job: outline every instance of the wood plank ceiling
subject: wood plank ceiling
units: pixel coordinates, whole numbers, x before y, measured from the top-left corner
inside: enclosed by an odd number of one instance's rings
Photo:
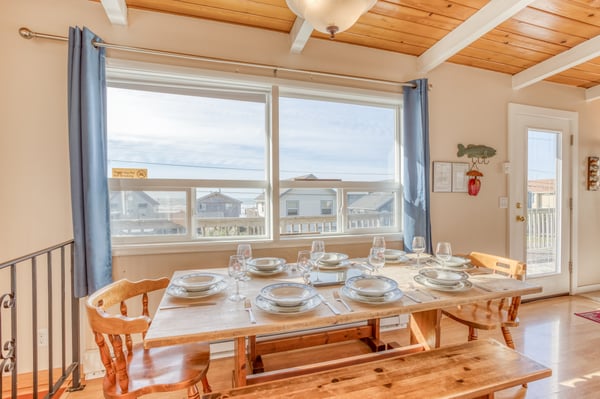
[[[423,58],[425,73],[440,63],[428,64],[424,57],[436,47],[444,47],[442,39],[452,42],[452,34],[461,37],[459,27],[467,29],[468,36],[455,51],[448,51],[444,61],[513,75],[513,87],[518,88],[543,80],[588,89],[600,84],[600,0],[537,0],[533,1],[501,0],[380,0],[348,30],[337,34],[334,40],[341,42],[391,51]],[[291,34],[297,18],[288,8],[285,0],[101,0],[110,19],[109,7],[111,3],[124,9],[131,8],[168,13],[260,28]],[[309,29],[309,40],[330,40],[328,35]],[[504,10],[509,2],[517,7],[500,20],[492,15]],[[487,27],[477,23],[484,16],[484,8],[488,8]]]

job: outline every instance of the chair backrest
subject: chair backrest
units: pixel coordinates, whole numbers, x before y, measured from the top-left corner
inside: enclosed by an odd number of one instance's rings
[[[89,296],[86,302],[86,307],[88,318],[95,340],[100,352],[101,359],[106,371],[106,376],[114,385],[117,380],[122,392],[127,392],[128,383],[127,366],[129,357],[133,352],[133,345],[132,334],[140,334],[144,336],[151,323],[148,307],[148,293],[154,291],[166,288],[170,282],[168,278],[153,280],[143,280],[134,282],[124,279],[112,283]],[[129,317],[126,301],[135,297],[141,297],[141,315],[134,317]],[[108,309],[119,304],[119,313],[110,314]],[[125,342],[125,349],[123,345],[123,335]]]
[[[526,273],[526,264],[520,261],[494,255],[478,252],[471,252],[468,256],[470,259],[472,264],[479,267],[485,267],[492,270],[494,273],[498,273],[519,280],[524,280]]]
[[[523,281],[526,275],[526,264],[520,261],[494,255],[478,252],[472,252],[468,255],[472,264],[479,267],[484,267],[492,270],[492,273],[496,273],[504,275],[511,278]],[[507,312],[507,317],[509,321],[516,321],[521,300],[520,296],[511,297],[507,308],[507,297],[496,301],[497,310]],[[488,308],[490,307],[493,301],[488,301]]]

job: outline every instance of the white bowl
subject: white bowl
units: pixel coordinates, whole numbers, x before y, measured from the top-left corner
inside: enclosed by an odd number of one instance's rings
[[[296,283],[275,283],[277,284],[272,284],[265,287],[260,291],[260,296],[274,303],[279,306],[289,307],[294,306],[298,306],[304,303],[316,295],[317,295],[317,291],[312,287],[304,284]]]
[[[336,265],[345,260],[348,259],[348,255],[340,253],[325,253],[318,262],[325,265]]]
[[[384,256],[386,260],[396,260],[405,255],[406,255],[406,252],[401,250],[390,249],[386,249],[384,252]]]
[[[362,296],[377,297],[383,296],[387,293],[396,289],[397,285],[396,281],[383,276],[371,275],[362,275],[350,278],[345,283],[346,287],[355,291]]]
[[[457,284],[468,279],[469,275],[462,271],[456,271],[447,269],[439,268],[424,268],[419,270],[419,274],[435,284],[448,286]]]
[[[285,264],[285,260],[280,258],[270,257],[265,257],[261,258],[254,258],[247,261],[248,266],[260,271],[272,271],[278,268],[282,265]]]
[[[208,273],[203,273],[199,272],[197,273],[192,273],[183,275],[175,279],[171,284],[175,286],[180,287],[189,292],[200,291],[206,291],[212,288],[218,283],[223,280],[224,276],[218,274]]]

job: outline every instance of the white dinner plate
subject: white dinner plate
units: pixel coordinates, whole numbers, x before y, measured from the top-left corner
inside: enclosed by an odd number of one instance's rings
[[[181,287],[170,284],[167,289],[167,293],[173,297],[182,298],[196,298],[207,297],[218,293],[225,289],[228,285],[226,280],[221,280],[208,290],[200,291],[189,291]]]
[[[360,296],[381,297],[387,293],[398,288],[396,281],[386,277],[378,275],[361,275],[347,279],[345,285],[349,289],[357,292]]]
[[[260,296],[274,303],[279,306],[290,307],[300,306],[308,300],[318,294],[315,288],[304,284],[289,282],[291,283],[277,283],[268,285],[261,289]]]
[[[280,314],[287,315],[304,313],[312,310],[319,306],[321,302],[320,296],[315,296],[309,299],[305,302],[299,306],[279,306],[273,302],[259,295],[255,299],[256,306],[260,309],[266,312],[273,314]]]
[[[345,268],[351,264],[352,263],[348,260],[343,260],[336,264],[326,264],[319,262],[319,268],[323,270],[333,270],[343,268]]]
[[[170,283],[173,285],[182,288],[189,292],[194,291],[204,291],[208,290],[221,281],[226,277],[220,274],[200,272],[195,272],[183,275],[176,278]]]
[[[472,287],[472,283],[470,281],[466,280],[460,282],[455,285],[447,286],[449,285],[440,285],[435,283],[420,275],[415,275],[414,280],[418,283],[429,288],[441,291],[453,292],[464,291],[469,289]]]
[[[384,256],[386,261],[394,261],[405,256],[407,252],[400,250],[390,249],[386,249],[384,252]]]
[[[372,304],[383,304],[393,302],[399,300],[403,296],[403,292],[397,288],[387,292],[387,293],[382,296],[365,296],[361,295],[356,291],[346,286],[340,287],[340,293],[345,297],[352,300],[363,303]]]
[[[468,279],[469,275],[463,271],[453,270],[446,268],[437,268],[427,267],[419,270],[419,275],[423,276],[428,280],[436,284],[441,285],[452,286],[457,284]]]
[[[349,255],[341,253],[330,252],[323,254],[323,255],[319,260],[319,265],[330,266],[335,266],[342,262],[347,260]]]
[[[264,270],[260,269],[260,270],[250,266],[247,267],[247,271],[252,274],[261,276],[268,276],[280,273],[286,270],[287,266],[286,264],[281,264],[281,265],[274,269]]]
[[[470,260],[465,258],[454,256],[452,256],[451,259],[445,262],[445,266],[448,267],[459,267],[466,264],[470,262]]]
[[[279,268],[286,263],[285,259],[273,257],[264,257],[262,258],[253,258],[247,261],[248,268],[252,267],[256,270],[265,271],[270,271],[275,270]]]
[[[394,259],[390,259],[386,258],[385,260],[385,264],[393,264],[406,263],[410,261],[409,257],[405,255],[399,257]]]

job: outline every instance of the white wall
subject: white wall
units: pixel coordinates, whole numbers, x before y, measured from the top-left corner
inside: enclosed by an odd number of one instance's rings
[[[333,41],[310,39],[302,54],[289,54],[289,37],[285,34],[129,9],[129,27],[111,26],[99,2],[76,0],[5,0],[0,3],[0,46],[3,50],[0,65],[0,184],[2,190],[0,213],[0,262],[67,240],[72,236],[69,192],[67,126],[67,47],[65,42],[21,39],[17,32],[22,25],[43,33],[66,36],[70,25],[87,26],[108,42],[296,68],[311,69],[390,80],[403,81],[416,78],[416,58],[366,48],[354,47]],[[507,103],[512,102],[579,112],[579,168],[574,175],[579,182],[575,211],[580,221],[577,233],[577,286],[583,289],[599,286],[600,270],[596,261],[600,256],[600,247],[596,242],[600,234],[600,192],[588,192],[585,188],[585,161],[587,156],[600,154],[600,102],[585,103],[582,89],[547,83],[539,83],[518,91],[511,90],[511,76],[444,63],[429,74],[431,160],[436,161],[465,161],[456,157],[457,144],[485,144],[497,149],[497,155],[481,170],[484,174],[481,192],[477,197],[454,193],[431,193],[433,241],[446,240],[452,241],[455,252],[467,252],[474,249],[501,254],[507,253],[507,210],[498,208],[498,197],[507,195],[507,177],[502,171],[502,163],[507,160]],[[115,259],[115,276],[137,277],[168,274],[175,268],[216,265],[224,262],[228,253],[196,253],[153,256],[126,256]],[[354,246],[334,248],[352,254],[365,248]],[[108,51],[108,57],[132,58],[131,54]],[[193,66],[194,62],[186,61],[182,65]],[[294,254],[290,248],[281,253]]]

